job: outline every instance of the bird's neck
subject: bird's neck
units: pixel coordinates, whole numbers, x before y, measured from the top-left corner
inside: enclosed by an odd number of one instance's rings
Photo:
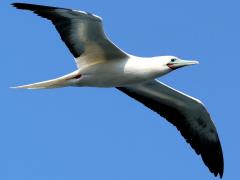
[[[171,69],[167,66],[165,61],[160,57],[156,57],[146,58],[132,56],[129,60],[125,67],[125,70],[135,74],[139,76],[144,76],[144,77],[152,79],[157,78],[171,72]]]

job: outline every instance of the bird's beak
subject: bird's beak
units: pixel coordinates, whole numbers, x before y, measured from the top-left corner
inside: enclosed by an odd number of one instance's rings
[[[192,65],[199,64],[199,62],[195,60],[182,60],[180,59],[174,62],[168,63],[167,66],[172,69],[174,70],[182,67]]]

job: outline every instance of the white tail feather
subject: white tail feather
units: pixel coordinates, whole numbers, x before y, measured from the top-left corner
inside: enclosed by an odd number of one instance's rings
[[[73,82],[72,80],[80,78],[81,75],[80,75],[78,71],[75,71],[71,73],[61,77],[55,79],[39,82],[31,84],[18,86],[14,87],[10,87],[12,88],[16,88],[33,89],[45,89],[56,88],[70,86]]]

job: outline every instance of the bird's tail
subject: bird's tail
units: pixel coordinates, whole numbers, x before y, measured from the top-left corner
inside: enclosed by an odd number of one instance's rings
[[[12,88],[16,88],[33,89],[43,89],[56,88],[70,86],[74,84],[74,82],[81,77],[81,74],[77,71],[75,71],[71,73],[55,79],[39,82],[31,84],[18,86],[14,87],[10,87]]]

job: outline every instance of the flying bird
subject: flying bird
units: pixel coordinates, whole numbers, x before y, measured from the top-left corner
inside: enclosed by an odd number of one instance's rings
[[[115,87],[127,95],[133,98],[165,118],[177,128],[185,139],[202,159],[205,164],[215,176],[219,175],[222,179],[224,168],[224,163],[222,149],[216,128],[208,112],[204,106],[199,100],[174,89],[160,82],[155,79],[182,67],[199,63],[196,61],[183,60],[174,56],[162,56],[146,58],[134,56],[127,53],[122,50],[109,40],[104,32],[101,17],[95,15],[90,13],[76,10],[23,3],[12,3],[15,8],[33,11],[36,14],[51,21],[60,35],[61,39],[66,45],[74,57],[78,69],[73,72],[58,78],[32,84],[15,87],[16,88],[36,89],[55,88],[70,86],[81,87],[85,86],[94,87]]]

